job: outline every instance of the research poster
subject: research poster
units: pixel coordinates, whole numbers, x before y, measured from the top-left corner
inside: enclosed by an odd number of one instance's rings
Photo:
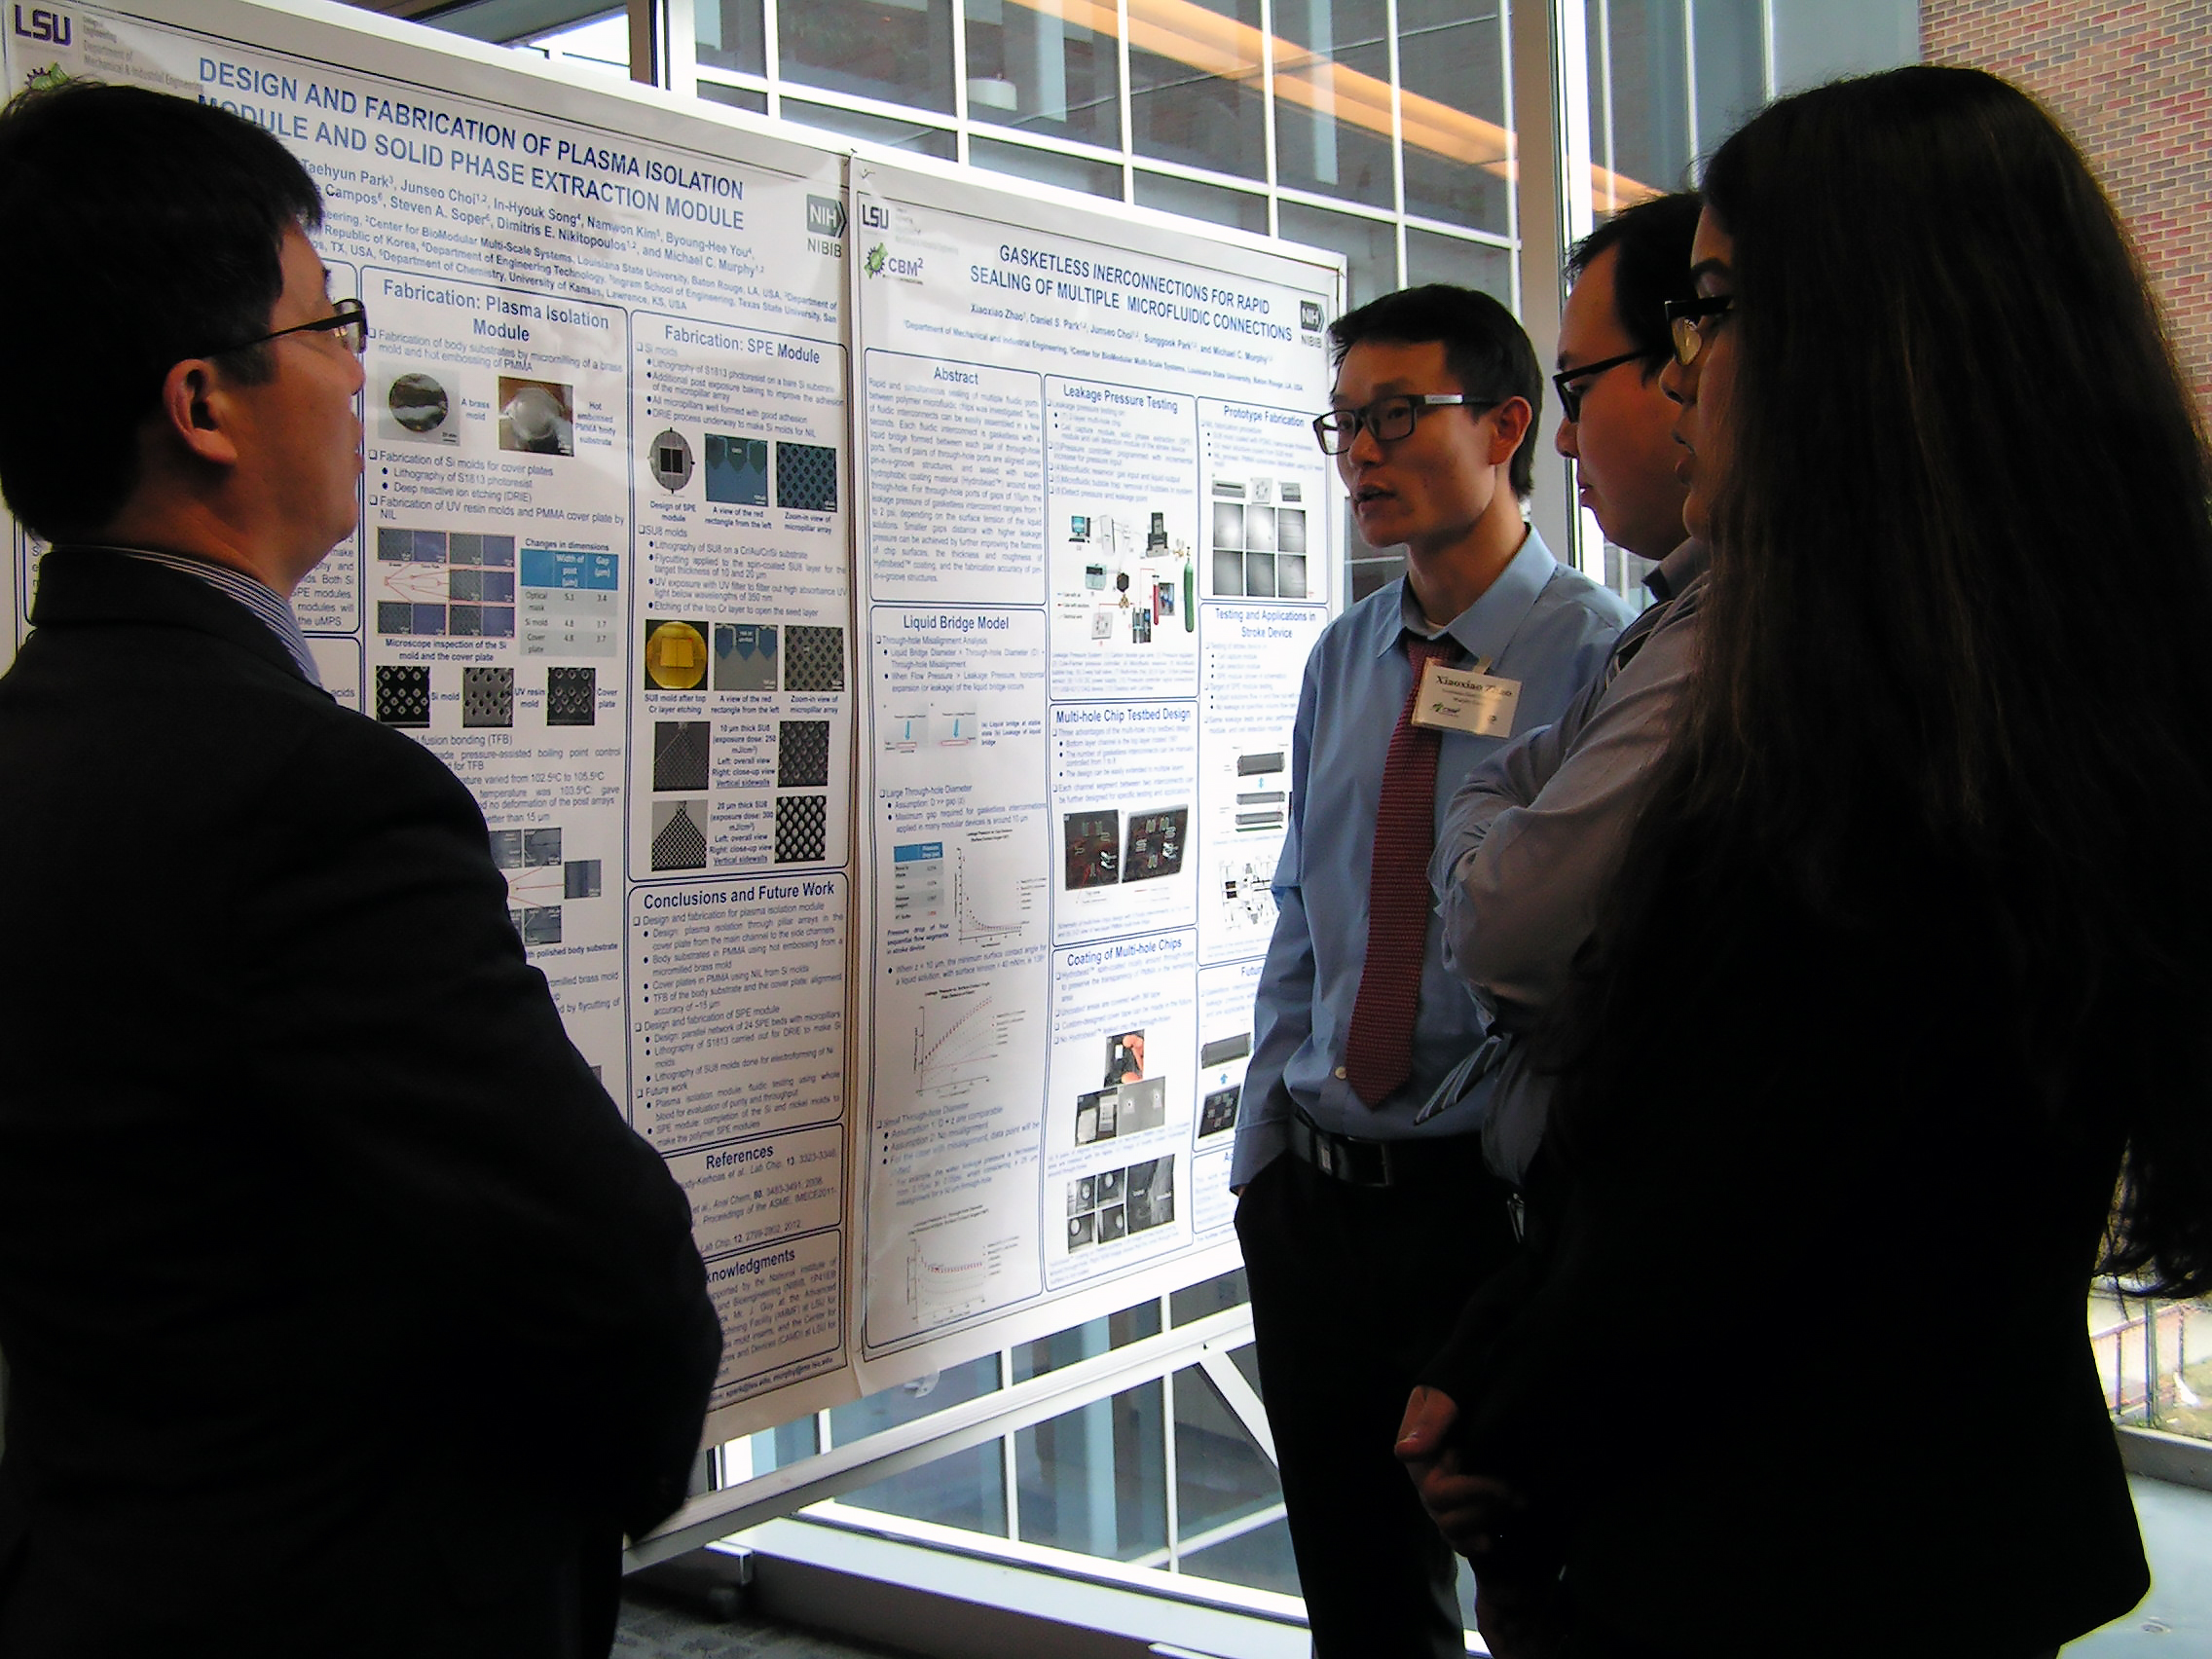
[[[361,525],[302,586],[294,605],[333,695],[436,752],[482,804],[514,924],[586,1058],[688,1190],[726,1338],[715,1427],[724,1434],[795,1415],[807,1380],[847,1395],[849,860],[856,674],[850,632],[850,457],[841,157],[731,130],[476,60],[238,5],[168,9],[191,28],[73,6],[52,14],[44,39],[9,34],[9,85],[81,74],[156,88],[229,108],[284,140],[319,182],[326,209],[317,243],[338,294],[360,296],[368,314]],[[10,593],[28,591],[28,545]]]
[[[1323,331],[1337,302],[1335,269],[1033,203],[859,160],[852,190],[864,795],[858,924],[874,972],[859,989],[866,1081],[861,1363],[885,1381],[931,1355],[948,1361],[1135,1298],[1152,1270],[1235,1266],[1227,1177],[1258,972],[1274,918],[1270,884],[1287,822],[1288,751],[1302,664],[1338,600],[1333,481],[1308,425],[1330,385]]]
[[[1290,732],[1303,661],[1334,609],[1341,500],[1307,425],[1329,387],[1324,333],[1342,283],[1339,262],[865,160],[379,18],[226,0],[141,0],[133,12],[65,6],[2,35],[9,87],[88,74],[217,103],[280,137],[317,178],[327,208],[316,241],[339,294],[368,311],[360,525],[294,597],[320,677],[334,697],[437,753],[483,806],[513,924],[585,1057],[688,1192],[726,1340],[708,1435],[725,1440],[1235,1267],[1227,1170],[1286,812]],[[0,662],[22,634],[43,548],[7,524],[13,555],[0,625]]]

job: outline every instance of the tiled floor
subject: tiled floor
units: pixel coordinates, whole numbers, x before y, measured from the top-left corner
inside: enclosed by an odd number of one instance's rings
[[[2138,1516],[2155,1577],[2151,1595],[2129,1615],[2067,1646],[2064,1659],[2180,1659],[2212,1654],[2212,1492],[2140,1479],[2131,1481]]]

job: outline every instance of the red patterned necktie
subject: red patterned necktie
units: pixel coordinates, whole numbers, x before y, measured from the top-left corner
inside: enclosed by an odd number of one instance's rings
[[[1442,733],[1413,721],[1428,661],[1449,656],[1456,647],[1448,637],[1430,641],[1407,635],[1405,645],[1414,680],[1391,737],[1383,770],[1371,864],[1367,949],[1346,1048],[1346,1076],[1352,1089],[1371,1109],[1384,1101],[1410,1076],[1413,1036],[1432,903],[1426,869],[1433,850],[1435,779]]]

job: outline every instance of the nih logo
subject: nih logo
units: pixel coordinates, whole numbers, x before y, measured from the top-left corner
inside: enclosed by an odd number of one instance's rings
[[[1312,300],[1300,300],[1301,328],[1306,331],[1317,331],[1323,326],[1323,312],[1320,304]]]
[[[806,199],[806,226],[809,235],[830,238],[841,238],[844,234],[847,222],[845,205],[840,199],[810,195]]]

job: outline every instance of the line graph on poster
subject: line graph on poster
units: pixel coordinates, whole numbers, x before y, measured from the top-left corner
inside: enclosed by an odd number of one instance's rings
[[[975,1223],[983,1219],[980,1211],[968,1211],[925,1222],[908,1232],[904,1261],[906,1312],[925,1327],[986,1309],[999,1299],[994,1294],[1008,1252],[1020,1247],[1019,1235],[977,1238]]]
[[[957,849],[955,902],[959,938],[964,942],[1015,942],[1022,934],[1044,928],[1050,877],[1043,869],[1023,871],[1018,857],[1017,829],[1009,827],[968,830]]]
[[[963,985],[940,987],[924,994],[917,1013],[911,1057],[916,1091],[956,1098],[990,1085],[996,1064],[1008,1051],[1014,1033],[1026,1020],[1026,1009],[1000,1000],[992,980],[985,979]]]

